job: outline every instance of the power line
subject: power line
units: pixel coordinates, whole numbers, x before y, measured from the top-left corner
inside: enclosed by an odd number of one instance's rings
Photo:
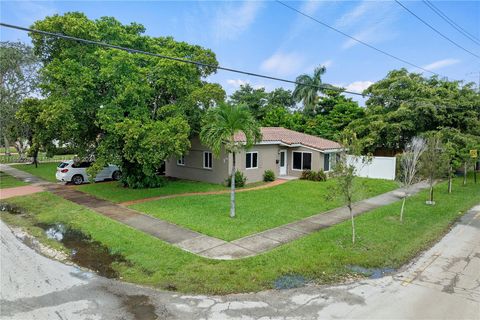
[[[398,0],[394,0],[395,2],[420,21],[442,37],[454,45],[468,53],[480,59],[480,56],[474,53],[452,40],[448,37],[439,31],[434,27],[427,22],[412,11],[409,9],[399,1]]]
[[[398,57],[390,53],[376,47],[366,42],[348,34],[324,22],[319,20],[314,17],[291,6],[280,0],[275,0],[280,4],[293,11],[315,22],[338,33],[355,41],[367,47],[383,54],[403,63],[419,69],[434,75],[441,76],[440,74],[417,65],[406,60]]]
[[[56,33],[45,31],[27,28],[0,22],[0,26],[28,32],[40,34],[44,36],[49,36],[98,46],[113,49],[124,51],[131,53],[141,54],[179,62],[217,69],[226,71],[236,73],[283,82],[299,85],[305,85],[319,89],[331,90],[349,94],[372,98],[374,97],[382,99],[387,102],[408,102],[408,100],[391,99],[377,96],[368,93],[364,94],[358,92],[350,91],[327,84],[314,85],[301,83],[296,81],[250,72],[229,68],[181,58],[173,57],[141,50],[133,49],[97,41],[80,38]],[[450,109],[454,109],[459,108],[454,106],[449,106]]]
[[[427,0],[423,0],[424,4],[426,5],[434,12],[450,25],[463,35],[478,45],[480,45],[480,40],[471,34],[456,23],[451,19],[437,7],[431,2]]]
[[[99,46],[124,51],[131,53],[143,54],[160,58],[194,65],[199,66],[212,68],[230,72],[272,80],[298,85],[305,85],[321,89],[344,92],[350,94],[365,97],[370,95],[357,92],[350,91],[327,84],[314,85],[301,83],[296,81],[245,71],[196,61],[159,54],[110,44],[103,42],[95,41],[71,36],[50,32],[27,28],[0,22],[0,26],[23,31],[40,34],[44,36],[50,36]]]

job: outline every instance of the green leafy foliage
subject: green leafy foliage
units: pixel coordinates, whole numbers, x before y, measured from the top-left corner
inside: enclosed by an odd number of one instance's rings
[[[428,78],[415,73],[411,73],[404,69],[390,71],[386,78],[370,86],[365,92],[371,95],[367,101],[365,116],[353,121],[347,128],[354,131],[362,144],[363,152],[372,152],[380,150],[389,150],[393,154],[404,149],[405,145],[414,137],[426,132],[442,130],[457,130],[463,134],[480,136],[480,94],[474,90],[474,83],[463,84],[457,81],[449,81],[433,76]]]
[[[326,181],[327,179],[327,177],[324,171],[322,170],[317,171],[307,170],[303,170],[301,174],[300,179],[304,180],[317,181]]]
[[[38,93],[38,71],[40,64],[31,47],[20,42],[0,42],[0,98],[0,137],[4,146],[8,148],[14,142],[16,150],[20,155],[22,160],[27,146],[22,141],[28,140],[29,130],[28,125],[16,119],[15,115],[21,106],[22,100],[34,94]]]
[[[242,172],[237,170],[235,173],[235,187],[237,188],[244,187],[246,183],[247,179]],[[231,187],[231,177],[229,177],[226,181],[227,186]]]
[[[35,29],[61,33],[68,35],[202,62],[211,66],[196,66],[159,58],[104,48],[36,34],[31,35],[35,52],[43,62],[41,85],[46,97],[45,106],[41,116],[47,118],[56,115],[63,116],[63,124],[55,127],[58,140],[74,147],[80,156],[96,158],[95,164],[88,170],[92,175],[108,163],[120,165],[123,173],[122,181],[126,186],[145,187],[160,186],[163,180],[156,176],[156,170],[168,157],[182,155],[189,147],[188,137],[199,130],[199,118],[209,107],[223,101],[225,94],[219,85],[206,83],[203,79],[215,72],[216,58],[212,51],[199,46],[176,41],[170,37],[152,37],[144,35],[145,27],[135,23],[125,25],[110,16],[90,21],[83,13],[74,12],[48,17],[33,24]]]
[[[268,182],[275,181],[276,177],[275,178],[275,173],[271,170],[265,170],[264,174],[263,175],[263,181]]]

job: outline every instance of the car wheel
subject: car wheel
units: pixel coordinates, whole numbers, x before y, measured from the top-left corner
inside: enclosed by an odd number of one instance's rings
[[[83,183],[84,181],[83,176],[81,175],[74,175],[71,180],[75,185],[79,185]]]
[[[117,170],[113,172],[112,177],[113,180],[117,181],[121,179],[121,172]]]

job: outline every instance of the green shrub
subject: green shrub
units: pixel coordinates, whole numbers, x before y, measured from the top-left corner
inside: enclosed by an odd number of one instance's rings
[[[314,181],[326,181],[327,179],[327,177],[324,171],[323,170],[319,170],[318,172],[310,170],[303,170],[301,175],[300,179]]]
[[[165,177],[160,175],[153,174],[147,175],[143,172],[142,168],[135,164],[124,162],[121,167],[121,171],[122,173],[120,181],[124,187],[128,187],[133,189],[152,188],[160,187],[165,186],[167,182]]]
[[[266,170],[263,175],[263,180],[266,182],[274,181],[276,177],[275,178],[275,173],[271,170]]]
[[[236,171],[235,176],[235,187],[241,187],[245,186],[247,179],[241,171]],[[231,187],[231,177],[229,177],[226,181],[227,186]]]

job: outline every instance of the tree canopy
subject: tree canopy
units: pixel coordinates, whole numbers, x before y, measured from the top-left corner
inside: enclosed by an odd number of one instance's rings
[[[189,146],[189,136],[199,131],[199,118],[211,105],[224,101],[225,93],[219,85],[208,83],[203,79],[216,71],[215,67],[191,65],[174,61],[116,50],[35,34],[31,34],[35,52],[43,61],[41,90],[46,98],[43,112],[62,117],[61,125],[57,128],[58,139],[75,147],[81,155],[94,155],[96,160],[93,172],[108,163],[120,164],[123,172],[123,184],[131,186],[153,186],[158,184],[159,180],[155,173],[165,159],[171,156],[183,154]],[[153,37],[144,35],[145,27],[136,23],[124,25],[112,17],[107,17],[91,20],[81,13],[74,12],[49,17],[34,23],[33,28],[147,51],[180,58],[195,60],[213,66],[218,65],[215,55],[211,50],[175,40],[171,37]]]
[[[15,117],[16,112],[18,111],[23,100],[37,93],[39,61],[35,55],[31,47],[19,42],[10,42],[0,42],[0,115],[0,132],[7,151],[10,144],[14,141],[18,152],[22,156],[24,149],[23,148],[27,133],[27,128],[20,122]]]
[[[428,78],[415,73],[411,73],[404,69],[390,71],[386,78],[370,86],[365,92],[371,96],[366,103],[365,117],[360,118],[352,122],[348,127],[356,132],[358,137],[362,143],[365,151],[371,151],[387,149],[393,152],[401,150],[412,137],[424,132],[440,130],[444,128],[453,128],[464,134],[480,136],[480,94],[475,91],[473,83],[463,84],[457,81],[450,81],[433,76]]]

